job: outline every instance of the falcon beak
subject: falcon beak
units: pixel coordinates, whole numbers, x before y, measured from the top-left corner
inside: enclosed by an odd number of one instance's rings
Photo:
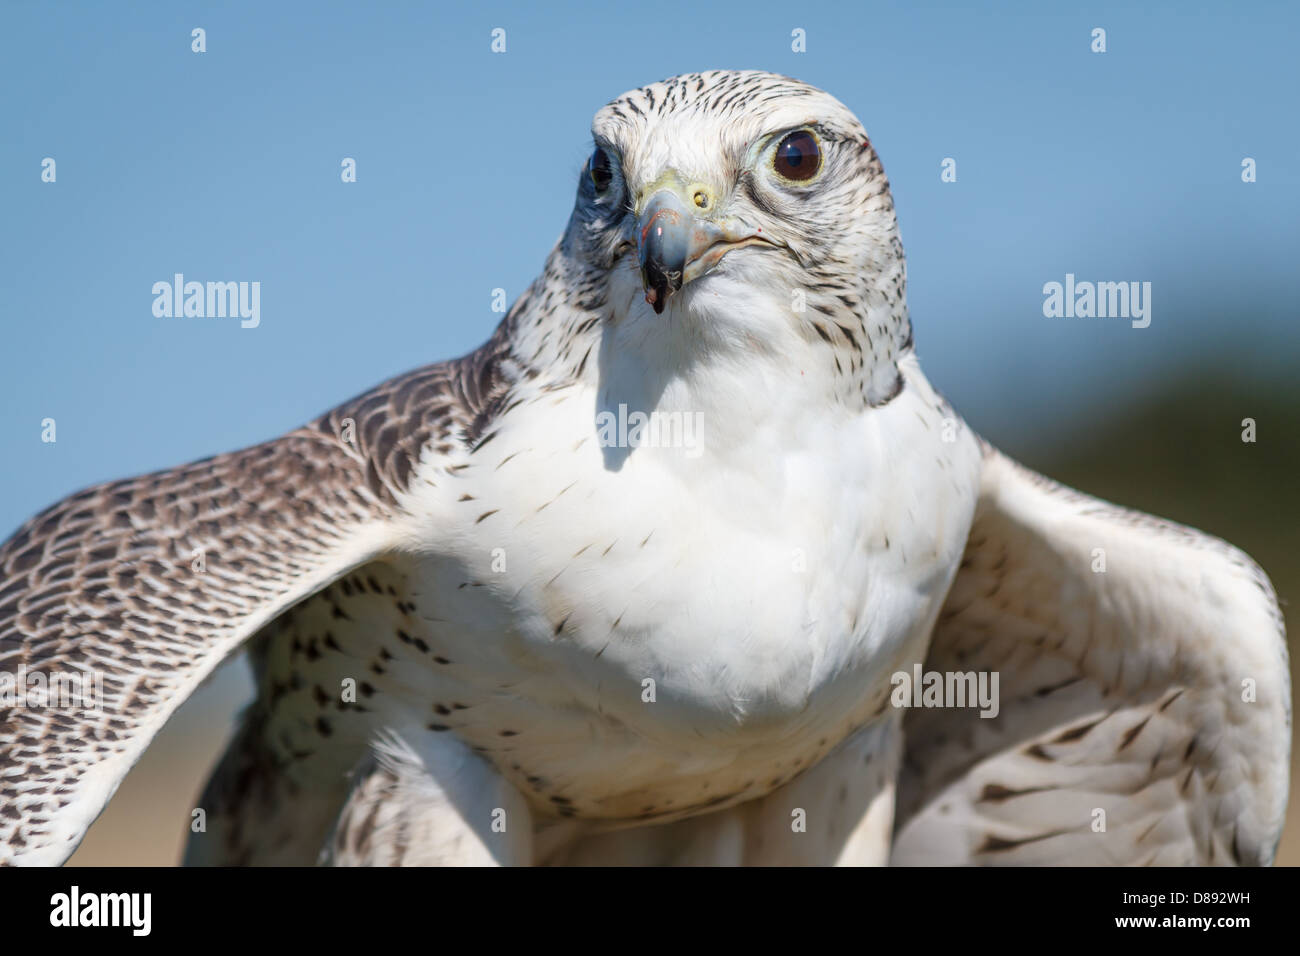
[[[711,271],[729,250],[765,240],[758,233],[735,220],[715,221],[698,217],[674,189],[664,188],[651,195],[640,211],[639,224],[638,253],[646,299],[658,315],[663,313],[668,298],[685,284]],[[698,208],[706,208],[714,204],[712,193],[700,187],[693,196]]]

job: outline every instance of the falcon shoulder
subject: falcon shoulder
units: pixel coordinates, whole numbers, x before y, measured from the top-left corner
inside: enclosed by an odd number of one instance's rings
[[[269,622],[356,567],[398,550],[406,517],[399,501],[423,457],[422,482],[445,459],[482,432],[504,390],[499,371],[503,329],[481,349],[462,359],[426,367],[391,380],[277,440],[168,470],[93,487],[65,499],[28,521],[0,549],[0,673],[102,676],[102,710],[0,705],[0,864],[58,864],[66,859],[167,719],[217,665]]]
[[[1022,467],[985,445],[981,492],[964,559],[936,626],[924,669],[941,673],[987,671],[999,674],[1000,710],[995,718],[981,718],[976,709],[914,708],[905,717],[906,753],[900,788],[893,862],[908,864],[1267,864],[1273,859],[1285,812],[1290,740],[1290,691],[1283,623],[1269,580],[1245,554],[1215,538],[1074,492]]]

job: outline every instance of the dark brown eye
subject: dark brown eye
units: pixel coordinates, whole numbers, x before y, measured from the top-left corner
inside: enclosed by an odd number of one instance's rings
[[[598,193],[604,192],[612,180],[613,175],[609,157],[603,149],[597,147],[591,156],[589,162],[589,172],[593,183]]]
[[[773,166],[776,172],[785,179],[798,182],[808,181],[815,176],[821,166],[821,154],[817,140],[811,132],[802,130],[787,135],[778,146],[773,161]]]

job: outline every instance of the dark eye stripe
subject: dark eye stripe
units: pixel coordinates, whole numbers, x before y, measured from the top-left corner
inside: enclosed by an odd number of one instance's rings
[[[816,175],[821,165],[821,152],[816,137],[807,130],[800,130],[787,135],[777,147],[773,160],[773,168],[779,175],[788,180],[796,182],[808,181]]]
[[[596,147],[589,161],[589,172],[593,183],[598,193],[603,192],[608,188],[613,177],[612,170],[608,155],[603,149]]]
[[[759,209],[769,215],[778,215],[778,211],[758,190],[751,172],[746,171],[741,178],[741,184],[747,198]]]

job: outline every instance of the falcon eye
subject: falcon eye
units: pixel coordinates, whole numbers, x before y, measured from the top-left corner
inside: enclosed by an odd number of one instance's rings
[[[589,162],[589,173],[597,192],[602,193],[607,189],[611,182],[613,177],[612,169],[608,155],[603,149],[597,147],[591,156]]]
[[[788,135],[779,143],[773,158],[773,167],[776,173],[787,180],[795,182],[805,182],[813,178],[821,167],[821,153],[817,139],[812,133],[806,130],[799,130]]]

